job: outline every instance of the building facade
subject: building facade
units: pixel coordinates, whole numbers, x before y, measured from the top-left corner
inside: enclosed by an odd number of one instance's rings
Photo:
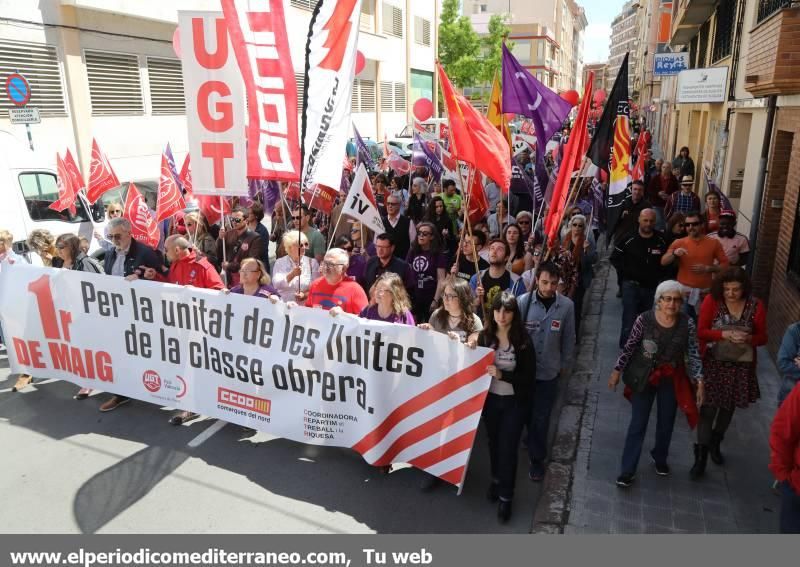
[[[636,100],[636,81],[641,63],[641,58],[638,52],[640,45],[640,39],[639,35],[642,19],[639,0],[630,0],[623,5],[622,11],[612,20],[608,65],[608,72],[611,78],[612,86],[627,52],[629,54],[628,81],[629,97]]]
[[[538,0],[534,2],[527,0],[462,0],[463,15],[469,16],[476,31],[480,34],[485,33],[491,15],[504,15],[511,30],[509,40],[514,44],[512,50],[522,65],[547,86],[557,91],[578,90],[582,87],[583,49],[583,32],[588,24],[583,7],[573,0]]]
[[[588,74],[592,71],[594,74],[594,81],[593,90],[595,91],[599,90],[610,91],[613,81],[613,77],[611,81],[608,80],[608,62],[603,62],[601,63],[589,63],[584,65],[583,72],[583,76],[582,80],[584,85],[588,79]]]
[[[136,0],[41,0],[37,2],[0,1],[0,11],[6,19],[0,20],[0,77],[3,81],[10,72],[21,72],[33,86],[30,105],[39,108],[43,121],[31,127],[35,149],[50,157],[71,147],[85,175],[88,171],[93,136],[109,156],[120,179],[158,178],[161,151],[169,141],[178,160],[182,160],[188,147],[181,65],[172,44],[179,10],[220,10],[219,0]],[[420,98],[432,98],[436,109],[437,91],[434,63],[438,45],[439,3],[426,0],[363,0],[358,48],[365,55],[366,67],[354,80],[352,119],[364,137],[381,138],[385,132],[393,136],[411,121],[413,103]],[[299,99],[303,100],[304,54],[307,33],[315,0],[286,0],[286,19]],[[26,140],[25,126],[11,125],[8,118],[9,100],[0,99],[0,129],[12,132],[19,140]]]

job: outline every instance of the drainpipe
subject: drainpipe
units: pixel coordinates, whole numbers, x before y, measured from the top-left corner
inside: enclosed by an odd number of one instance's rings
[[[761,155],[756,183],[756,191],[754,207],[749,238],[750,242],[750,248],[755,251],[750,260],[748,268],[748,272],[751,276],[757,255],[757,242],[759,223],[763,205],[764,192],[764,188],[767,172],[767,164],[773,130],[777,101],[777,95],[771,95],[768,99],[768,107],[767,121],[762,146]]]

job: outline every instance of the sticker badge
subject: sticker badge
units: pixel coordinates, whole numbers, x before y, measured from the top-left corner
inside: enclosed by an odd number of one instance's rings
[[[561,324],[561,320],[554,320],[551,322],[550,329],[551,331],[558,332],[560,331]]]

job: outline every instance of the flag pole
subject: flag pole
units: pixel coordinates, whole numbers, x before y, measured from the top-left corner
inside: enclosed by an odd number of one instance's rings
[[[222,226],[225,231],[225,236],[223,239],[223,244],[222,248],[223,256],[223,265],[227,263],[227,254],[226,250],[227,246],[227,230],[225,227],[224,202],[224,198],[221,194],[219,198]],[[229,284],[228,279],[227,267],[222,270],[222,277],[226,288]]]
[[[467,198],[465,205],[465,226],[469,237],[472,241],[473,235],[471,224],[469,217],[469,202],[471,198],[471,191],[468,191]],[[475,168],[469,163],[468,176],[469,187],[471,188],[474,182]],[[478,260],[478,256],[474,249],[474,243],[473,245],[473,260],[475,267],[475,274],[478,275],[480,271]],[[465,232],[462,228],[462,234]],[[459,170],[459,178],[460,176],[460,168]]]
[[[331,248],[337,231],[343,214],[340,213],[330,237],[327,250],[330,250]]]

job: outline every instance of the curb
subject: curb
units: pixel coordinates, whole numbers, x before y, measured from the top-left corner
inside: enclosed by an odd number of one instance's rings
[[[553,413],[558,419],[551,451],[551,456],[546,473],[541,494],[534,511],[532,534],[562,534],[569,518],[571,493],[578,447],[581,440],[581,427],[586,407],[588,386],[595,373],[598,350],[598,337],[603,309],[603,298],[607,288],[610,269],[608,249],[595,266],[595,277],[584,301],[584,312],[581,327],[581,335],[572,370],[563,393],[559,398]]]

